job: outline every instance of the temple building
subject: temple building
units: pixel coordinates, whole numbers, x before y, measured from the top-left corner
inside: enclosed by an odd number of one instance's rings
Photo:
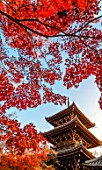
[[[102,158],[100,157],[98,161],[94,156],[88,149],[96,147],[102,145],[102,142],[95,137],[89,130],[91,128],[95,126],[95,124],[90,121],[79,109],[74,102],[72,102],[74,103],[64,110],[50,117],[45,118],[50,124],[54,126],[55,127],[51,130],[43,134],[47,139],[53,146],[53,147],[56,151],[58,156],[57,155],[59,162],[59,167],[56,167],[56,169],[61,170],[83,170],[96,169],[101,167],[102,170],[102,163],[100,163],[100,161],[102,162]],[[95,162],[97,162],[95,167]]]

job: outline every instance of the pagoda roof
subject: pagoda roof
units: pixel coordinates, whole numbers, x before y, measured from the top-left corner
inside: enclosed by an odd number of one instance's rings
[[[86,163],[82,164],[87,167],[95,167],[93,168],[97,167],[101,167],[102,169],[102,154],[100,157],[92,159],[93,160],[88,160],[84,162]]]
[[[76,147],[72,147],[69,149],[61,150],[56,153],[58,153],[58,157],[62,159],[67,158],[65,157],[70,158],[76,155],[80,154],[81,156],[82,158],[83,156],[84,161],[87,160],[93,159],[96,157],[82,145]]]
[[[95,147],[100,146],[102,145],[102,141],[98,140],[86,127],[85,124],[84,126],[76,115],[72,120],[68,122],[63,124],[63,125],[58,126],[53,129],[48,131],[48,132],[43,133],[44,137],[48,138],[46,139],[48,140],[53,144],[52,140],[51,142],[51,137],[55,137],[57,135],[62,134],[66,132],[67,132],[74,127],[76,127],[74,128],[78,131],[76,132],[87,141],[92,144],[92,146],[88,148],[92,148]]]
[[[94,127],[95,125],[95,123],[92,123],[79,109],[73,101],[73,104],[71,105],[67,108],[57,113],[52,116],[44,118],[48,121],[48,122],[54,126],[55,126],[55,123],[53,123],[61,118],[63,118],[63,117],[68,115],[69,114],[73,111],[78,117],[83,124],[88,128]]]

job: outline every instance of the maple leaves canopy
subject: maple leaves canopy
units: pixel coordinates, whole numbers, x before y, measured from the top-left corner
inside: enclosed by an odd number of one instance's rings
[[[78,87],[79,83],[84,79],[88,78],[90,75],[94,75],[96,78],[96,82],[101,93],[100,101],[99,102],[102,109],[102,50],[101,46],[102,40],[102,33],[100,29],[96,28],[97,23],[99,23],[102,15],[99,15],[100,8],[100,1],[98,0],[55,0],[40,0],[36,1],[32,0],[23,0],[19,1],[5,0],[0,0],[0,27],[1,31],[0,50],[1,55],[0,58],[0,101],[3,101],[2,109],[4,110],[11,107],[16,107],[19,109],[25,109],[28,107],[36,107],[43,102],[52,102],[56,104],[62,104],[66,102],[66,97],[59,94],[54,93],[53,88],[54,82],[63,80],[63,84],[69,89],[73,86]],[[61,68],[63,62],[65,66],[65,72]]]
[[[42,135],[41,133],[37,133],[37,130],[36,130],[34,125],[30,123],[22,128],[20,127],[20,123],[16,120],[12,119],[5,115],[5,114],[0,107],[0,169],[10,170],[14,169],[19,170],[19,169],[26,170],[24,169],[31,170],[35,170],[37,169],[42,170],[41,162],[44,162],[48,160],[47,155],[49,152],[49,151],[46,147],[46,140]],[[46,170],[48,168],[50,167],[46,167]]]

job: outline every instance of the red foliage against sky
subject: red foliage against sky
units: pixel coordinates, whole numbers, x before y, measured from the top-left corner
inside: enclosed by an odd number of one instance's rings
[[[76,89],[81,81],[88,78],[91,74],[95,76],[95,81],[100,91],[101,95],[99,103],[102,110],[102,33],[102,29],[97,26],[99,22],[101,22],[102,15],[98,13],[101,11],[100,0],[34,0],[0,0],[0,104],[0,143],[2,147],[0,147],[0,161],[4,167],[8,169],[11,166],[17,167],[22,170],[25,168],[32,170],[37,167],[41,168],[39,162],[47,159],[46,155],[46,151],[39,147],[39,142],[45,142],[45,140],[40,133],[38,134],[33,124],[26,125],[22,130],[18,121],[16,120],[9,119],[5,113],[7,109],[14,107],[21,109],[33,108],[36,107],[42,103],[51,102],[55,104],[61,104],[66,103],[66,96],[61,96],[64,94],[56,94],[53,90],[53,85],[58,81],[63,81],[63,85],[68,89],[75,85]],[[66,66],[62,69],[62,65]],[[16,50],[15,54],[13,50]]]
[[[73,86],[78,87],[79,83],[84,79],[87,79],[90,75],[94,75],[96,78],[96,82],[101,93],[100,101],[99,102],[102,109],[102,33],[101,28],[94,28],[100,21],[102,15],[99,15],[100,8],[100,0],[40,0],[36,1],[32,0],[18,0],[14,1],[10,0],[0,0],[0,29],[2,33],[3,37],[1,35],[0,46],[0,92],[0,100],[3,105],[3,111],[7,108],[13,107],[17,107],[19,109],[25,109],[28,107],[32,108],[36,107],[42,103],[51,102],[58,104],[58,103],[62,104],[66,102],[66,97],[59,94],[54,93],[53,89],[53,85],[58,81],[63,81],[64,86],[68,89]],[[7,53],[7,48],[11,48],[16,50],[16,52],[12,57],[8,51]],[[61,67],[62,63],[64,63],[65,67],[62,71]]]
[[[5,169],[10,170],[14,168],[15,167],[17,167],[17,170],[26,170],[24,169],[31,170],[36,170],[37,168],[40,170],[41,170],[41,161],[46,161],[48,152],[46,148],[46,140],[42,135],[41,133],[38,133],[33,124],[29,124],[23,127],[25,128],[21,129],[20,126],[20,125],[18,121],[17,120],[13,120],[7,117],[4,112],[3,113],[1,107],[0,110],[0,169],[3,168],[3,170]],[[41,145],[42,142],[43,148],[40,147]]]

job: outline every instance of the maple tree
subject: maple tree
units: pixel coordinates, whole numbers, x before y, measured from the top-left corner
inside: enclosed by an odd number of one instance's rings
[[[102,15],[99,15],[100,8],[100,0],[57,0],[18,0],[14,1],[10,0],[0,0],[0,28],[1,32],[0,49],[0,95],[0,100],[3,106],[2,109],[4,110],[11,107],[16,107],[19,109],[25,109],[28,107],[32,108],[36,107],[42,103],[51,102],[55,104],[61,104],[66,103],[66,97],[59,94],[54,93],[53,89],[53,85],[58,81],[63,80],[63,84],[69,89],[73,86],[78,87],[79,83],[84,79],[88,78],[90,75],[94,75],[96,78],[96,82],[101,93],[100,101],[99,102],[102,109],[102,50],[101,46],[102,40],[102,31],[94,26],[101,21]],[[13,54],[15,55],[10,54],[9,48],[14,49]],[[65,72],[61,68],[63,62],[65,66]]]
[[[0,169],[11,170],[37,170],[35,169],[43,170],[43,166],[45,170],[51,170],[53,166],[51,165],[47,165],[46,163],[48,159],[47,154],[53,152],[47,148],[46,145],[46,140],[42,135],[40,132],[39,134],[32,123],[31,125],[31,123],[23,127],[23,130],[20,126],[20,123],[16,120],[14,120],[10,118],[4,113],[0,110]]]

